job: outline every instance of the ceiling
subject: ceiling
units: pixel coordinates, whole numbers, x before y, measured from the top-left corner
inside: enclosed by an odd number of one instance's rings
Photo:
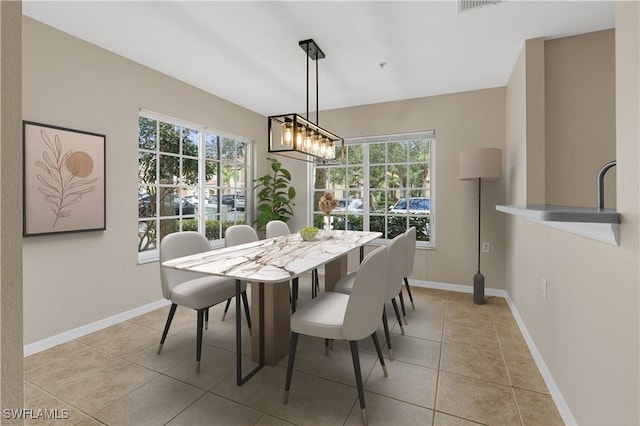
[[[458,13],[456,1],[359,1],[289,2],[153,1],[38,1],[23,2],[23,14],[263,115],[306,111],[306,54],[298,45],[298,41],[313,38],[327,56],[319,62],[319,106],[321,110],[502,86],[506,84],[525,40],[540,37],[548,39],[613,28],[615,3],[611,1],[508,1]],[[310,61],[310,110],[315,112],[315,62]]]

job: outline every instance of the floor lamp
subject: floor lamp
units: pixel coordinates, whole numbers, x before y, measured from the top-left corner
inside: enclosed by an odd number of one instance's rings
[[[485,304],[484,289],[484,277],[480,270],[481,236],[480,232],[481,226],[481,194],[482,180],[488,180],[499,179],[502,174],[502,150],[495,148],[482,148],[463,151],[459,153],[459,180],[478,180],[478,236],[477,259],[477,272],[474,276],[473,297],[474,304]]]

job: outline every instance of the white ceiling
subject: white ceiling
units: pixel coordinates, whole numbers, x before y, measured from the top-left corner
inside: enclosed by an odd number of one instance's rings
[[[614,2],[610,1],[509,1],[459,13],[455,1],[370,2],[366,1],[345,2],[333,1],[316,2],[124,1],[24,1],[23,14],[264,115],[306,111],[306,55],[297,42],[312,37],[327,56],[319,62],[320,110],[501,86],[505,85],[525,40],[538,37],[553,38],[614,28]],[[315,111],[315,63],[311,61],[310,111]]]

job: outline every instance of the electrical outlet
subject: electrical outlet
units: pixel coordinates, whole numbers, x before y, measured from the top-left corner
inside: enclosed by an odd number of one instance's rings
[[[490,243],[488,242],[483,242],[482,245],[482,252],[485,253],[489,253],[490,251]]]
[[[548,290],[547,281],[544,277],[542,280],[541,290],[542,296],[545,299],[549,298],[548,297]]]

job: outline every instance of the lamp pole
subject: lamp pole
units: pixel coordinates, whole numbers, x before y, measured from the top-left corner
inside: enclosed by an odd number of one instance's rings
[[[474,303],[480,305],[485,304],[484,289],[484,277],[480,270],[481,241],[481,187],[482,178],[478,176],[478,236],[477,259],[477,272],[474,276],[473,295],[473,299]]]

